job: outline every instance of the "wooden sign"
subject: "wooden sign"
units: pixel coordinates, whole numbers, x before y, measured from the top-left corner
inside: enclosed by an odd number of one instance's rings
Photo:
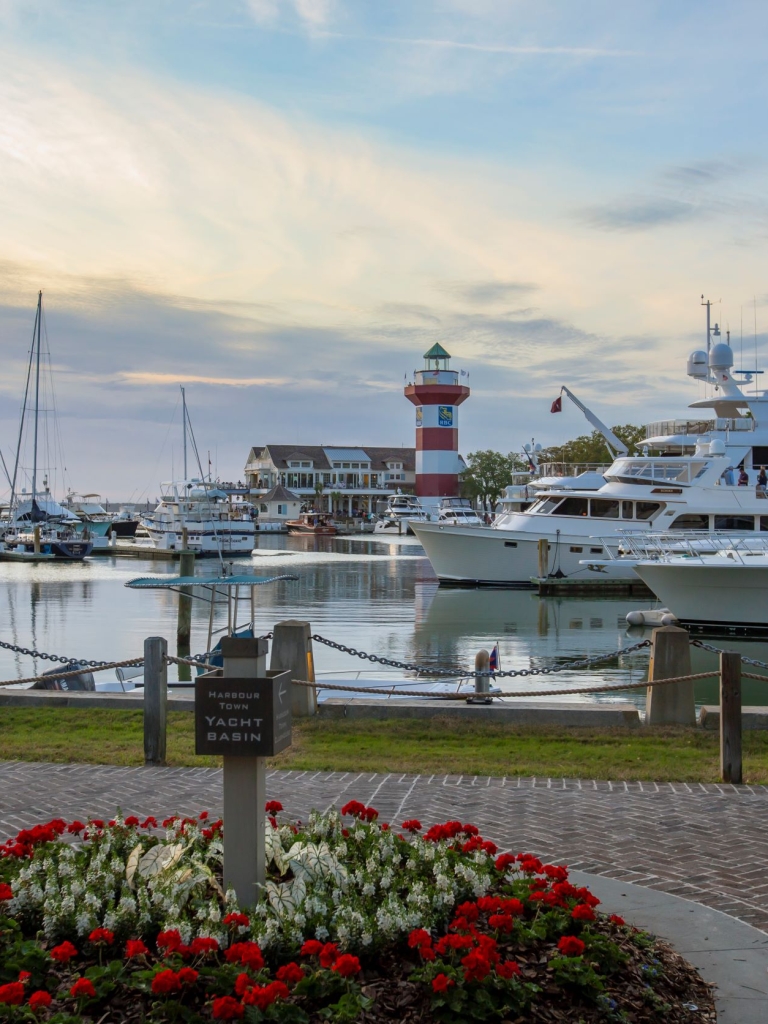
[[[291,675],[289,671],[268,671],[266,678],[236,678],[210,673],[198,678],[195,683],[195,753],[245,757],[270,757],[291,745],[292,733],[291,694]]]

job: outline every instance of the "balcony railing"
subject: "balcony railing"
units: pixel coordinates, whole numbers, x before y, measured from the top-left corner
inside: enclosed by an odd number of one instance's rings
[[[646,438],[661,436],[668,436],[681,435],[694,437],[716,431],[755,431],[755,420],[750,417],[740,417],[738,418],[720,418],[708,420],[679,420],[659,421],[646,425],[645,432]]]

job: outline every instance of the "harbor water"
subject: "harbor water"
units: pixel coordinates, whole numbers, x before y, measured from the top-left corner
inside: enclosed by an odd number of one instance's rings
[[[651,634],[626,627],[625,615],[632,609],[653,604],[635,598],[547,597],[523,590],[447,588],[439,585],[422,548],[410,538],[380,539],[368,536],[331,537],[258,536],[255,555],[235,561],[235,570],[265,576],[293,573],[299,578],[257,588],[255,628],[258,636],[285,618],[309,620],[313,633],[379,656],[431,668],[449,669],[458,676],[471,671],[477,650],[499,644],[502,669],[530,670],[556,666],[574,659],[616,652]],[[119,660],[142,655],[145,636],[164,635],[174,651],[178,595],[172,591],[126,589],[125,583],[137,577],[177,575],[178,563],[103,556],[80,563],[38,564],[0,563],[0,641],[76,659]],[[640,682],[647,677],[647,648],[593,668],[499,680],[501,689],[522,693],[540,689],[565,690],[578,686]],[[384,669],[320,644],[314,644],[318,680],[329,677],[351,683],[359,680],[403,678],[404,672]],[[50,669],[53,663],[0,649],[0,680],[12,680]],[[192,652],[205,651],[209,611],[204,601],[193,602]],[[768,642],[714,639],[713,644],[768,661]],[[625,700],[644,707],[644,688],[595,696],[570,696],[568,700]],[[768,704],[768,694],[760,683],[744,682],[744,704]],[[716,677],[696,684],[697,703],[718,702]],[[717,668],[716,656],[693,647],[693,672]],[[218,572],[217,560],[198,561],[197,574]],[[215,622],[219,628],[227,622],[223,605]],[[249,616],[244,607],[239,617],[241,623]]]

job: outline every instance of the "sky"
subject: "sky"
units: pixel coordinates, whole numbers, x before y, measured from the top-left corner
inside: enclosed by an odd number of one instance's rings
[[[563,383],[610,425],[682,416],[701,386],[685,377],[685,356],[706,343],[701,294],[714,301],[713,318],[730,330],[738,367],[753,368],[768,340],[768,144],[764,130],[768,85],[764,57],[768,7],[754,0],[722,3],[584,0],[193,0],[0,0],[0,451],[12,463],[38,290],[42,288],[58,425],[44,460],[55,490],[98,491],[115,501],[155,498],[160,481],[181,473],[180,384],[184,384],[199,450],[223,480],[241,478],[250,446],[267,444],[414,445],[414,416],[401,390],[426,349],[439,340],[468,375],[472,394],[460,411],[460,449],[518,450],[532,438],[546,447],[590,429],[567,400],[559,417],[548,412]]]

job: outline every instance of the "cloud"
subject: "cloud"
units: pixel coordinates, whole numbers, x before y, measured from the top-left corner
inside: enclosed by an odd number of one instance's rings
[[[528,282],[502,281],[480,281],[476,282],[456,282],[445,285],[445,291],[459,295],[469,303],[481,305],[487,305],[514,300],[535,290],[539,286]]]
[[[582,215],[586,222],[600,229],[612,231],[636,231],[673,224],[692,219],[698,215],[697,206],[692,202],[676,199],[650,196],[617,201],[601,205],[595,205],[585,210]]]
[[[641,55],[637,51],[586,46],[518,44],[510,44],[494,42],[479,42],[451,39],[420,37],[407,37],[383,35],[352,35],[334,32],[324,32],[323,35],[331,38],[350,39],[394,45],[448,51],[452,50],[504,56],[555,57],[582,58],[590,59],[599,58],[615,58]]]
[[[285,11],[292,11],[305,26],[310,29],[317,29],[329,22],[333,5],[333,0],[247,0],[247,9],[254,20],[261,25],[275,23]]]

